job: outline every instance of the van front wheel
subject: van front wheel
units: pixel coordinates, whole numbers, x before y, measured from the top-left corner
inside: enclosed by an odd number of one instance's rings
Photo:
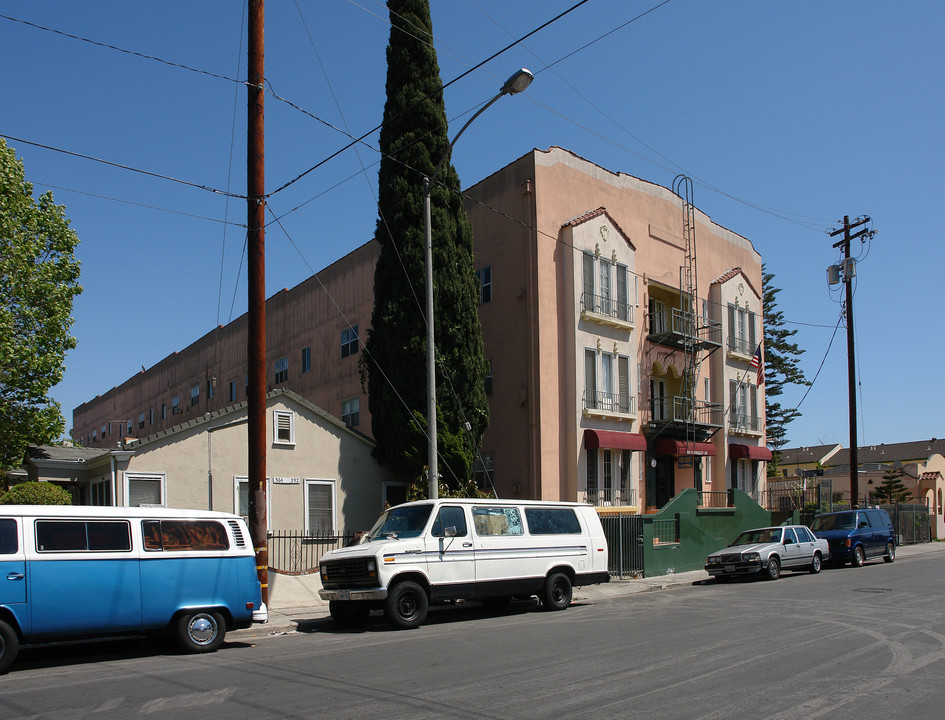
[[[541,596],[542,604],[546,610],[554,611],[566,609],[570,605],[572,598],[572,584],[567,574],[559,572],[550,575],[547,579],[543,588]]]
[[[213,612],[200,611],[195,613],[185,614],[180,617],[177,624],[177,639],[180,646],[185,652],[194,653],[205,653],[215,651],[222,645],[226,629],[225,620],[221,614]]]
[[[9,624],[0,619],[0,674],[5,673],[17,656],[19,648],[19,640],[15,630]]]
[[[385,617],[391,625],[398,629],[410,629],[418,627],[425,620],[428,609],[428,598],[422,587],[413,581],[403,581],[390,589],[384,608]]]

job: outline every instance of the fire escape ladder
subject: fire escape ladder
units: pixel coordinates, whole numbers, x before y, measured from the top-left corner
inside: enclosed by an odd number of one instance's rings
[[[697,303],[696,241],[694,207],[692,200],[693,188],[691,178],[681,174],[674,179],[673,190],[682,200],[683,220],[682,230],[685,247],[684,263],[680,268],[680,293],[679,304],[681,331],[684,337],[684,368],[681,392],[685,405],[686,443],[696,442],[697,399],[697,389],[701,360],[700,326]]]

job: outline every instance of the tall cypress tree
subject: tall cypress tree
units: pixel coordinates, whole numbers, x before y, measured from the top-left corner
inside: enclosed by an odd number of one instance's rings
[[[774,399],[783,393],[785,385],[792,384],[805,386],[809,384],[799,364],[804,350],[791,340],[797,331],[784,328],[783,313],[777,309],[776,295],[782,290],[771,285],[775,275],[767,272],[763,264],[762,269],[763,293],[764,345],[766,412],[767,444],[776,451],[787,442],[786,426],[801,414],[797,410],[784,407]],[[768,464],[768,475],[777,474],[777,453],[774,462]]]
[[[361,370],[367,386],[377,458],[407,482],[422,480],[427,461],[424,297],[425,267],[424,254],[423,177],[430,176],[449,149],[448,130],[428,0],[389,0],[388,5],[391,25],[384,118],[380,136],[379,213],[375,237],[381,247],[374,278],[374,307]],[[486,370],[478,313],[479,285],[474,269],[472,231],[463,209],[457,172],[447,157],[431,191],[438,434],[441,479],[454,487],[469,480],[474,456],[489,420],[484,385]]]

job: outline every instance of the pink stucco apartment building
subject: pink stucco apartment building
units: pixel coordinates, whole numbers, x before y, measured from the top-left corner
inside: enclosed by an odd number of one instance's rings
[[[478,480],[502,497],[577,500],[644,511],[658,508],[688,486],[714,494],[736,487],[758,496],[765,478],[764,390],[756,356],[762,339],[761,258],[749,240],[713,222],[692,204],[691,184],[676,182],[673,190],[599,166],[559,147],[531,151],[465,191],[466,209],[474,230],[476,269],[481,281],[480,312],[485,350],[491,369],[487,383],[492,418],[475,468]],[[357,367],[372,308],[373,269],[380,249],[372,240],[294,288],[278,292],[267,300],[268,389],[285,386],[369,436],[370,421]],[[144,437],[246,398],[246,316],[205,336],[73,411],[73,438],[90,447],[113,447],[127,437]]]

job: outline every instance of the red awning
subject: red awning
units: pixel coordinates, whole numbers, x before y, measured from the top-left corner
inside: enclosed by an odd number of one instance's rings
[[[621,449],[635,451],[645,451],[647,446],[646,439],[642,434],[626,432],[585,429],[584,438],[584,444],[587,449],[605,448],[614,449]]]
[[[655,440],[652,451],[654,455],[689,456],[712,456],[716,455],[716,450],[714,445],[710,443],[693,442],[664,438]]]
[[[738,444],[729,444],[729,457],[732,459],[746,459],[765,461],[771,461],[773,456],[771,451],[766,447],[750,445]]]

